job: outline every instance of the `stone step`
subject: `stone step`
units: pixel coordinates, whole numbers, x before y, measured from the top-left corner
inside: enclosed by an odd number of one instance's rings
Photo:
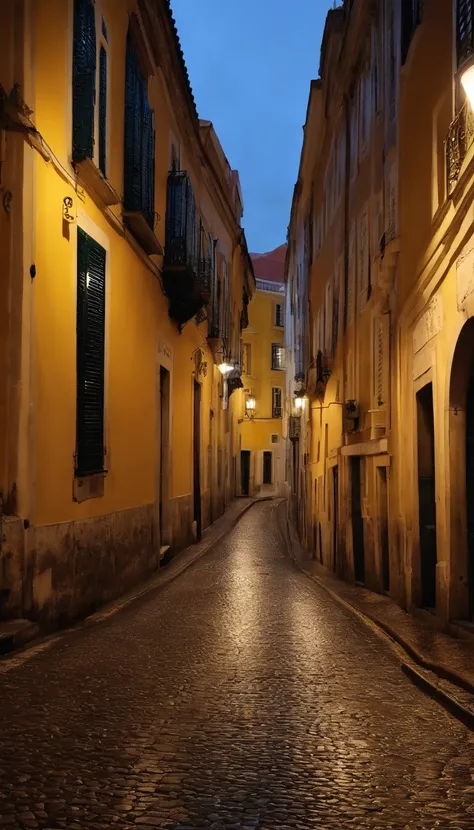
[[[5,655],[33,640],[39,634],[39,628],[37,624],[27,619],[17,619],[8,621],[0,622],[0,656]]]

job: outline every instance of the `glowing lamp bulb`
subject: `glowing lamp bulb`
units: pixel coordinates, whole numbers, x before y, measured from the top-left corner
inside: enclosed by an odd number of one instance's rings
[[[230,364],[226,362],[222,362],[218,367],[218,368],[222,375],[226,375],[227,374],[233,370],[233,366]]]
[[[471,107],[474,111],[474,64],[463,71],[461,77],[461,83],[463,87]]]
[[[247,410],[249,410],[254,411],[256,407],[256,401],[254,397],[249,397],[246,399],[245,406]]]

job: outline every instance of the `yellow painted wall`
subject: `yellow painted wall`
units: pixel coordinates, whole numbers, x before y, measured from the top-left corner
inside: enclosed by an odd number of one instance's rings
[[[273,473],[274,483],[278,483],[281,474],[275,464],[275,455],[281,451],[282,425],[282,418],[272,418],[272,387],[280,387],[282,391],[282,412],[285,404],[285,372],[278,370],[272,370],[272,343],[284,344],[284,328],[275,326],[276,303],[283,305],[283,320],[285,300],[284,295],[258,289],[249,307],[249,327],[243,331],[242,343],[250,345],[250,373],[243,376],[244,389],[242,400],[240,416],[243,420],[241,424],[241,449],[250,450],[253,454],[265,451],[274,451]],[[255,418],[251,420],[245,417],[245,399],[249,394],[250,389],[256,400]],[[272,443],[271,438],[272,434],[278,434],[280,441],[276,444]],[[260,485],[261,481],[257,480],[255,484]]]
[[[72,2],[40,0],[34,4],[35,62],[36,79],[35,124],[65,170],[65,176],[36,154],[36,280],[34,286],[35,331],[34,335],[35,391],[35,508],[30,520],[40,524],[85,518],[154,502],[157,496],[157,389],[159,341],[167,342],[173,351],[171,493],[172,499],[192,493],[192,402],[194,369],[193,351],[201,347],[210,371],[202,377],[201,474],[203,484],[207,479],[209,420],[212,384],[220,383],[212,371],[213,359],[206,342],[207,324],[189,323],[180,335],[168,316],[168,305],[158,278],[105,214],[120,216],[119,205],[102,211],[87,194],[77,195],[67,178],[73,171],[70,162],[71,120]],[[106,416],[107,474],[104,498],[77,503],[72,501],[73,457],[75,443],[76,241],[78,225],[94,235],[94,226],[108,252],[108,274],[106,324]],[[217,239],[231,267],[233,246],[228,223],[203,181],[170,105],[161,70],[150,82],[150,101],[156,112],[156,209],[160,218],[155,232],[163,246],[165,239],[166,184],[170,163],[169,151],[172,137],[181,144],[181,163],[193,177],[196,200],[207,225]],[[135,6],[131,0],[103,0],[101,7],[109,32],[109,75],[114,94],[108,98],[111,151],[108,156],[108,178],[118,193],[122,193],[123,165],[124,61],[129,11]],[[69,238],[63,233],[62,200],[71,195],[79,218],[68,230]],[[242,296],[243,274],[234,273],[233,292],[240,304],[232,324],[238,327]],[[62,48],[50,50],[52,39]]]

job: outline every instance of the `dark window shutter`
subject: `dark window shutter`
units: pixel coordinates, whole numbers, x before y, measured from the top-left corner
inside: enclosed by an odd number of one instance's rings
[[[457,0],[456,30],[457,52],[457,61],[458,69],[471,56],[474,50],[474,0]]]
[[[106,155],[107,121],[107,53],[104,47],[101,45],[100,54],[99,79],[99,168],[105,177],[106,175]]]
[[[73,79],[73,160],[77,162],[93,157],[94,145],[94,115],[96,80],[96,47],[95,12],[92,0],[75,0],[74,9]]]
[[[127,40],[126,63],[125,117],[124,180],[124,206],[127,211],[140,211],[141,183],[140,148],[141,120],[141,102],[138,97],[137,92],[139,81],[139,69],[129,33]]]
[[[154,113],[149,104],[147,94],[147,81],[142,75],[134,49],[130,31],[127,38],[126,63],[124,175],[124,206],[127,211],[141,212],[150,226],[154,227],[155,145]]]
[[[77,378],[76,443],[76,475],[81,476],[101,472],[104,467],[104,387],[105,365],[105,281],[106,251],[79,227],[78,232],[77,265]]]
[[[143,123],[142,138],[141,169],[142,187],[142,209],[147,222],[153,229],[154,223],[154,139],[155,134],[154,127],[154,114],[148,103],[145,90],[142,88],[143,105],[143,110],[142,125]]]

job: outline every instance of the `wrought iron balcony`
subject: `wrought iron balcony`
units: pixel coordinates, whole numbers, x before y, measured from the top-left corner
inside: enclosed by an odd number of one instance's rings
[[[209,301],[212,269],[212,247],[209,243],[209,235],[205,233],[197,213],[192,185],[186,171],[171,171],[168,177],[165,250],[163,269],[163,287],[170,301],[169,313],[171,318],[183,326]]]
[[[451,195],[455,188],[459,178],[463,162],[470,148],[474,141],[474,115],[468,102],[466,102],[450,126],[446,142],[447,180],[447,189],[448,195]]]
[[[292,415],[294,416],[290,416],[288,424],[288,436],[290,440],[296,440],[300,438],[301,434],[301,416],[296,416]]]

